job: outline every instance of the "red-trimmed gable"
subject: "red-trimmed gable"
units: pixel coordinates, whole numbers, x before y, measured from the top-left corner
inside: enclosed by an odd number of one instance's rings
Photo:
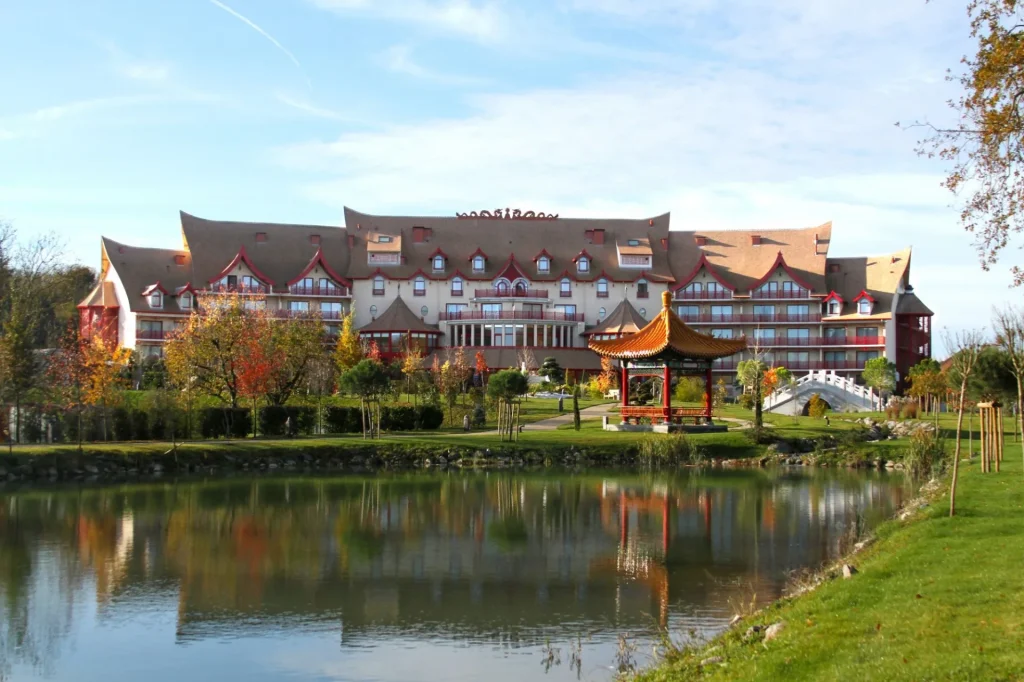
[[[439,246],[434,252],[429,255],[428,259],[432,259],[439,255],[443,257],[447,260],[449,257]]]
[[[546,249],[542,249],[542,251],[537,254],[533,259],[533,262],[537,262],[541,257],[547,257],[550,262],[554,260],[550,253],[548,253]]]
[[[513,254],[510,257],[504,269],[497,275],[495,279],[506,278],[510,283],[518,279],[530,280],[527,276],[518,265]]]
[[[148,296],[155,291],[159,291],[165,295],[170,295],[168,291],[163,287],[158,280],[156,283],[149,286],[144,289],[142,293],[143,296]]]
[[[584,249],[577,254],[572,260],[575,264],[581,257],[585,257],[591,261],[593,261],[593,257]]]
[[[683,278],[679,284],[672,289],[673,292],[678,291],[693,281],[699,273],[702,267],[706,269],[718,283],[730,291],[735,292],[736,288],[728,283],[717,271],[707,259],[706,253],[702,253],[700,259],[696,265],[687,276]]]
[[[830,301],[835,300],[842,304],[845,300],[838,294],[833,290],[823,299],[823,303],[827,303]]]
[[[775,261],[762,278],[750,286],[750,291],[754,291],[768,281],[778,268],[781,266],[790,277],[795,282],[810,292],[813,291],[813,287],[791,269],[786,263],[781,249]]]
[[[868,294],[866,290],[862,290],[853,300],[853,303],[856,303],[862,299],[866,299],[873,304],[875,303],[875,299],[869,294]]]
[[[212,284],[227,276],[241,261],[245,264],[255,276],[268,286],[274,286],[274,281],[268,277],[252,262],[243,244],[237,254],[229,264],[221,272],[210,279],[208,283]]]
[[[488,257],[484,251],[480,248],[477,248],[477,250],[471,254],[467,260],[471,262],[477,255],[482,256],[487,261]]]
[[[299,275],[287,283],[288,286],[292,286],[300,281],[304,278],[319,264],[330,277],[337,283],[347,287],[351,287],[351,282],[336,272],[325,260],[322,247],[320,247],[315,254],[309,263]]]

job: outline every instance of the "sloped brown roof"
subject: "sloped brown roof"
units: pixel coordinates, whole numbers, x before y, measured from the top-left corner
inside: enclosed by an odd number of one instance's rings
[[[934,315],[934,314],[916,295],[912,290],[899,295],[896,312],[898,314]]]
[[[589,348],[600,355],[613,358],[636,359],[650,358],[669,350],[683,357],[705,359],[714,359],[730,356],[747,349],[746,338],[732,339],[721,339],[699,333],[687,326],[671,309],[672,294],[666,290],[662,295],[663,307],[658,316],[637,333],[616,339],[589,342]]]
[[[100,281],[94,288],[78,306],[79,308],[94,307],[103,307],[108,308],[119,307],[117,300],[113,282],[109,281]]]
[[[601,323],[583,333],[587,336],[601,334],[630,334],[638,332],[648,324],[641,314],[624,298],[606,317]]]
[[[601,371],[601,358],[589,349],[571,349],[537,348],[528,355],[527,370],[537,370],[544,358],[551,357],[555,358],[560,366],[565,369],[596,371]],[[520,355],[515,347],[492,347],[488,348],[466,348],[467,361],[473,363],[476,351],[482,351],[489,370],[494,371],[512,368],[520,368]],[[435,355],[442,364],[448,358],[446,349],[439,349],[424,357],[423,367],[431,368]]]
[[[358,332],[423,332],[437,334],[441,333],[437,327],[426,323],[409,308],[401,297],[397,297],[381,315],[359,329]]]
[[[347,272],[349,264],[349,252],[345,228],[340,227],[307,225],[206,220],[181,212],[182,233],[186,245],[193,257],[192,263],[194,283],[197,288],[203,288],[237,257],[242,248],[257,269],[273,281],[275,290],[287,290],[286,283],[292,280],[306,268],[319,249],[323,249],[324,258],[333,270],[342,275]],[[257,241],[257,234],[265,234],[265,240]]]
[[[786,265],[798,277],[810,285],[814,294],[828,293],[825,287],[825,264],[833,225],[829,222],[816,227],[797,229],[763,230],[672,231],[670,237],[670,254],[672,270],[678,282],[682,283],[700,264],[702,254],[720,276],[736,289],[738,294],[745,294],[776,266],[780,252]],[[760,238],[760,244],[752,244],[754,235]],[[698,245],[697,236],[705,240],[704,246]]]
[[[402,265],[380,267],[381,275],[396,279],[407,279],[421,269],[430,270],[429,258],[440,245],[447,255],[445,273],[430,273],[434,279],[446,279],[455,275],[457,270],[467,279],[492,281],[514,255],[532,282],[558,281],[565,275],[583,281],[594,281],[603,275],[615,281],[635,281],[642,276],[653,282],[672,282],[673,278],[662,239],[668,239],[670,216],[666,214],[648,219],[508,219],[369,215],[345,208],[345,219],[348,232],[355,237],[348,276],[355,279],[369,278],[377,272],[377,265],[367,264],[367,239],[376,234],[399,235],[403,237]],[[628,239],[646,240],[653,245],[652,268],[620,268],[616,243],[626,243]],[[590,272],[578,274],[572,260],[584,246],[592,258]],[[551,257],[550,273],[539,273],[529,260],[546,249]],[[471,257],[479,248],[487,257],[485,272],[472,272],[469,263]],[[603,245],[586,238],[586,231],[595,229],[605,229]],[[425,240],[416,244],[412,237],[413,227],[425,227]]]
[[[128,298],[129,309],[133,312],[170,313],[188,313],[178,307],[176,297],[165,295],[162,309],[151,309],[143,293],[147,289],[158,284],[166,292],[173,294],[178,289],[190,282],[192,275],[191,260],[188,251],[135,247],[124,245],[107,238],[102,238],[102,246],[110,267],[114,270],[124,287]],[[180,258],[184,264],[177,265],[176,258]]]
[[[888,316],[893,312],[892,307],[894,297],[909,268],[911,255],[910,247],[892,254],[877,256],[828,259],[828,271],[825,283],[829,291],[835,291],[844,301],[842,311],[843,316],[858,316],[854,299],[863,291],[870,295],[874,301],[872,317],[881,315]]]

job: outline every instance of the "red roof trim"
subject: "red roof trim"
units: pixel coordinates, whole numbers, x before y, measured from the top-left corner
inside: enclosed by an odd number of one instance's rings
[[[682,279],[679,284],[672,289],[673,292],[677,291],[692,282],[700,271],[702,267],[706,269],[718,283],[734,293],[736,288],[728,283],[717,271],[707,258],[706,253],[702,252],[701,257],[696,265],[687,276]]]
[[[328,275],[337,283],[350,288],[351,282],[336,272],[326,261],[324,257],[322,246],[319,247],[311,260],[304,270],[298,276],[287,283],[289,287],[304,279],[318,264],[320,264]]]
[[[160,280],[143,290],[142,295],[147,296],[157,290],[161,292],[165,295],[170,295],[168,291],[161,285]]]
[[[813,291],[813,287],[791,269],[785,261],[782,251],[780,250],[775,261],[763,277],[749,287],[749,291],[754,291],[770,279],[773,273],[781,266],[789,276],[798,284],[809,291]]]
[[[823,299],[822,303],[826,303],[832,300],[836,300],[841,303],[845,302],[843,298],[833,290]]]
[[[449,257],[439,246],[435,251],[428,256],[429,259],[433,259],[435,257],[439,255],[443,257],[447,260]]]
[[[515,258],[514,254],[512,254],[503,270],[497,275],[495,279],[502,278],[508,279],[511,282],[517,279],[525,279],[529,282],[529,278],[519,266]]]
[[[467,260],[467,261],[471,262],[477,255],[483,256],[485,260],[489,259],[485,252],[483,252],[481,248],[478,247],[476,251],[471,254]]]
[[[264,274],[259,269],[252,261],[248,255],[243,244],[237,254],[229,264],[220,273],[209,280],[209,283],[212,284],[217,281],[228,275],[240,262],[244,262],[256,277],[262,281],[262,283],[268,286],[274,286],[275,282]]]
[[[871,295],[866,292],[866,290],[862,290],[858,295],[858,296],[854,298],[852,302],[855,303],[862,299],[866,299],[873,304],[875,303],[875,299]]]
[[[533,259],[534,262],[538,261],[542,257],[546,257],[550,260],[554,260],[550,253],[547,252],[546,249],[542,249],[542,251],[537,254]]]
[[[593,257],[587,252],[585,248],[580,251],[577,255],[573,257],[572,261],[575,263],[581,258],[579,257],[585,257],[592,261],[593,261]]]

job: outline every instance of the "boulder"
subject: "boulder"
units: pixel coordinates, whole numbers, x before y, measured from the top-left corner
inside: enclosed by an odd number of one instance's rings
[[[767,642],[772,640],[782,633],[786,626],[784,620],[771,625],[765,630],[764,641]]]
[[[779,441],[769,446],[768,449],[769,454],[774,454],[785,455],[792,454],[792,448],[787,441]]]
[[[701,661],[700,664],[702,667],[705,666],[713,665],[722,663],[723,659],[721,656],[712,656]]]
[[[754,625],[747,629],[745,633],[743,638],[745,641],[749,641],[760,638],[761,634],[764,630],[763,626],[758,625]]]
[[[844,579],[850,579],[859,572],[855,567],[849,564],[844,564],[842,567],[842,572]]]

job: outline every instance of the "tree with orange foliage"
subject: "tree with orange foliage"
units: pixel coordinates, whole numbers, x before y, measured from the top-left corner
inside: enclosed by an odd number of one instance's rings
[[[474,364],[475,370],[480,377],[481,385],[485,386],[487,375],[489,368],[483,351],[478,351],[475,353]]]
[[[87,342],[79,338],[76,327],[72,326],[62,339],[58,350],[50,357],[47,371],[48,387],[52,400],[66,412],[73,412],[77,419],[77,430],[79,451],[82,451],[83,415],[86,404],[85,395],[86,377],[87,373],[85,359]]]
[[[381,362],[381,352],[376,340],[371,340],[366,349],[365,358],[377,362]]]
[[[253,315],[251,319],[250,336],[242,341],[236,368],[238,395],[251,401],[252,405],[253,435],[257,436],[258,414],[258,402],[260,398],[266,396],[270,389],[275,363],[275,354],[271,352],[270,343],[271,335],[270,322],[265,315]]]

